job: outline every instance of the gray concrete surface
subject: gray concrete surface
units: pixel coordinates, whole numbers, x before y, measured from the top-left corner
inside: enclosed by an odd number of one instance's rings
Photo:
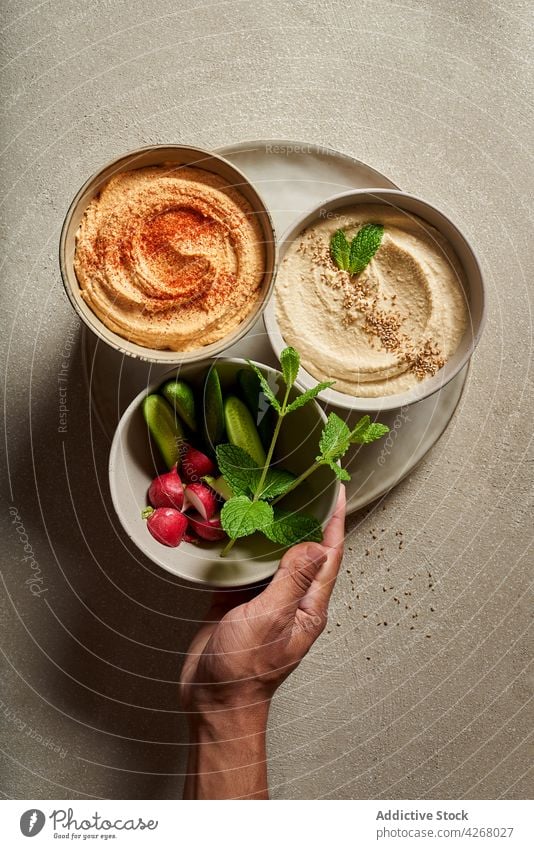
[[[0,339],[7,369],[2,571],[4,581],[1,702],[2,795],[15,798],[172,797],[180,793],[185,735],[175,696],[181,654],[206,602],[205,594],[181,586],[147,563],[136,565],[111,515],[106,480],[108,441],[91,425],[89,402],[81,374],[78,323],[62,291],[57,260],[58,235],[65,210],[81,182],[108,159],[132,147],[157,142],[186,142],[211,147],[248,138],[285,137],[324,143],[353,154],[449,211],[477,245],[487,277],[490,317],[459,409],[446,434],[414,474],[371,511],[351,519],[344,567],[334,597],[329,630],[279,694],[272,709],[269,738],[271,792],[279,798],[527,797],[532,791],[528,737],[531,726],[528,629],[532,526],[532,230],[532,3],[522,0],[428,0],[424,2],[244,2],[187,3],[182,0],[99,0],[95,2],[4,0],[2,287],[4,330]],[[60,377],[68,398],[67,433],[58,433]],[[31,595],[32,556],[40,568],[41,596]]]

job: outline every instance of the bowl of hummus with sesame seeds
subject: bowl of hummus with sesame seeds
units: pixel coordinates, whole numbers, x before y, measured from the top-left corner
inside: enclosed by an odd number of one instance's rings
[[[80,190],[68,213],[61,237],[60,256],[62,274],[69,297],[86,324],[105,341],[125,353],[155,362],[188,362],[215,355],[244,335],[263,309],[272,284],[276,253],[274,233],[269,213],[251,183],[231,163],[208,151],[176,145],[154,147],[133,152],[105,167]]]
[[[292,345],[301,353],[301,380],[306,386],[327,379],[336,383],[318,396],[325,401],[347,409],[376,410],[392,409],[421,400],[445,385],[468,362],[481,333],[484,310],[483,280],[478,261],[468,241],[443,213],[420,199],[396,190],[353,191],[334,197],[299,220],[283,238],[273,297],[265,314],[266,327],[277,355],[285,345]],[[365,245],[366,230],[376,237],[371,249],[358,261],[358,243]],[[351,249],[357,261],[350,264]]]

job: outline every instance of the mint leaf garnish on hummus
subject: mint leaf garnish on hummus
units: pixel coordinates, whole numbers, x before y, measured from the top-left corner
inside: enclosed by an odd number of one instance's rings
[[[380,246],[383,237],[384,229],[383,225],[367,224],[361,228],[353,239],[351,243],[349,263],[349,272],[353,274],[361,272],[368,264]]]
[[[343,230],[339,229],[331,236],[330,247],[330,252],[333,260],[341,270],[345,270],[352,274],[357,274],[364,270],[374,256],[381,244],[384,231],[384,226],[370,223],[361,227],[358,232],[349,243]]]
[[[343,230],[341,229],[337,229],[331,238],[330,245],[330,250],[332,258],[338,267],[342,270],[349,270],[350,250],[350,245]]]

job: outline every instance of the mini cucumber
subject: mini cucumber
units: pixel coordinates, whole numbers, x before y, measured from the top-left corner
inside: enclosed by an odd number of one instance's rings
[[[151,435],[157,446],[168,469],[178,464],[180,459],[180,449],[184,436],[181,426],[174,412],[164,398],[159,395],[153,394],[145,397],[142,407],[144,417]]]
[[[192,388],[186,382],[179,380],[170,380],[163,385],[160,391],[192,432],[197,432],[197,423],[195,409],[195,402]]]
[[[205,441],[208,449],[214,452],[216,446],[223,441],[225,432],[225,420],[222,394],[219,376],[215,367],[211,367],[207,373],[203,389],[203,395],[201,400],[203,412],[203,428]]]
[[[230,443],[243,449],[252,457],[259,466],[263,466],[267,458],[257,429],[248,407],[236,396],[228,396],[224,404],[224,415],[228,439]]]
[[[228,483],[222,475],[216,478],[212,476],[208,475],[202,478],[203,483],[204,482],[226,501],[233,497],[233,493]]]
[[[264,448],[268,449],[271,441],[275,425],[274,418],[274,411],[267,400],[262,390],[258,376],[251,368],[245,368],[238,371],[237,376],[237,381],[240,393],[251,413],[253,418],[257,424],[257,428]]]

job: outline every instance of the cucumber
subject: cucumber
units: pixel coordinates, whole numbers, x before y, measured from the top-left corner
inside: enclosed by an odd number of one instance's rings
[[[225,420],[222,393],[219,376],[215,367],[212,367],[207,373],[203,389],[203,393],[201,401],[203,412],[203,428],[205,441],[209,450],[214,453],[215,447],[223,441],[225,430]]]
[[[233,493],[228,483],[222,475],[216,478],[212,476],[208,475],[202,478],[203,483],[204,482],[226,501],[233,497]]]
[[[159,395],[153,394],[145,397],[142,404],[142,411],[150,433],[157,446],[168,470],[179,464],[180,456],[180,449],[184,439],[183,430],[174,412],[164,398]]]
[[[196,432],[197,426],[194,396],[192,388],[186,382],[179,380],[170,380],[163,385],[160,391],[191,431]]]
[[[228,396],[224,404],[224,415],[227,434],[229,442],[245,450],[255,461],[259,466],[263,466],[267,458],[257,429],[248,407],[236,396]]]
[[[267,450],[271,442],[275,424],[274,410],[270,405],[261,389],[260,381],[256,373],[251,369],[244,368],[239,370],[237,374],[237,381],[240,393],[252,415],[253,419],[257,423],[257,427],[263,446]]]

